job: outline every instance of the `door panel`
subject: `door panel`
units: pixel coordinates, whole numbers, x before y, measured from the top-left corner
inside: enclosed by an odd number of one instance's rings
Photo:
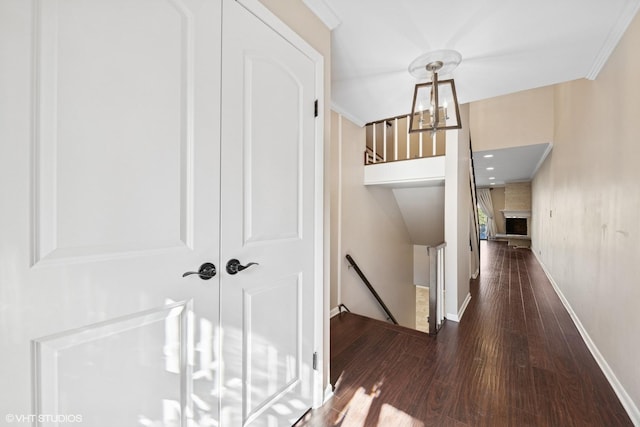
[[[0,414],[80,415],[91,426],[156,425],[185,425],[190,418],[204,425],[218,419],[219,299],[219,275],[205,282],[196,275],[181,278],[183,272],[196,270],[207,260],[219,267],[219,157],[221,1],[217,0],[39,0],[32,2],[0,2],[0,39],[12,42],[0,44],[0,94],[0,192],[2,199],[0,222]]]
[[[192,43],[195,23],[191,11],[166,1],[148,0],[142,2],[50,0],[37,2],[35,79],[37,83],[36,107],[35,169],[36,261],[42,260],[192,246],[186,231],[191,227],[193,218],[184,214],[193,210],[186,204],[192,201],[193,188],[189,188],[193,151],[193,87],[194,83]],[[151,189],[148,184],[152,178],[155,184]]]
[[[314,266],[314,242],[315,159],[315,63],[232,0],[37,0],[0,2],[0,42],[0,61],[3,65],[0,80],[0,358],[0,413],[58,416],[80,415],[90,426],[159,425],[282,425],[297,419],[312,403]],[[232,258],[260,263],[234,275],[226,273],[223,265]],[[214,262],[219,273],[209,281],[182,272],[197,271],[204,262]],[[56,425],[50,418],[39,425]],[[225,10],[223,43],[222,6]]]
[[[277,283],[245,290],[243,297],[244,329],[247,338],[243,353],[246,363],[246,379],[245,398],[248,417],[260,412],[264,406],[269,404],[273,396],[284,393],[302,381],[300,368],[302,361],[301,347],[300,342],[302,329],[301,318],[301,281],[299,277],[293,276],[282,279]],[[264,310],[264,307],[286,307],[286,309],[272,310]]]
[[[244,130],[247,136],[244,140],[245,164],[243,180],[248,184],[245,189],[244,211],[246,215],[245,230],[246,242],[266,241],[278,239],[300,238],[300,216],[302,212],[302,203],[300,191],[302,186],[302,139],[300,117],[303,88],[301,84],[286,66],[275,58],[265,57],[266,52],[261,51],[260,55],[249,53],[245,55],[244,85],[247,89],[244,98],[245,117]],[[273,88],[286,95],[274,97]],[[274,168],[274,159],[278,168]]]
[[[35,373],[35,390],[41,414],[77,414],[82,416],[82,422],[92,426],[103,425],[105,419],[116,425],[128,425],[133,420],[168,421],[178,426],[181,412],[180,402],[188,402],[187,386],[192,380],[192,370],[180,365],[184,357],[180,352],[189,347],[188,321],[192,308],[190,303],[176,303],[160,308],[34,340],[34,359],[39,368]],[[154,384],[153,390],[147,390],[145,384]]]
[[[223,373],[221,425],[238,426],[288,425],[298,419],[312,404],[314,253],[314,188],[315,121],[314,117],[315,83],[315,63],[281,36],[235,2],[228,2],[223,5],[223,68],[221,152],[223,156],[221,186],[221,261],[237,258],[245,264],[251,262],[260,263],[234,275],[223,274],[221,278],[221,316]]]

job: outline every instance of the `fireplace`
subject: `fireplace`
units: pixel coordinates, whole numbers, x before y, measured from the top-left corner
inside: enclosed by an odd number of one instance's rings
[[[531,217],[531,210],[501,210],[502,213],[505,219],[505,235],[496,235],[499,237],[503,237],[522,240],[529,240],[530,238],[529,222]]]
[[[506,220],[506,234],[528,236],[527,223],[527,218],[511,218],[507,217]]]

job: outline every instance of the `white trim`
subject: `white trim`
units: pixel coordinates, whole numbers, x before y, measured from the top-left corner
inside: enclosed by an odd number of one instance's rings
[[[314,338],[314,347],[320,356],[316,380],[313,385],[314,395],[313,407],[319,407],[324,403],[323,392],[323,384],[329,385],[329,347],[330,343],[329,330],[329,302],[330,272],[329,268],[330,230],[329,226],[325,227],[325,190],[324,186],[325,166],[325,155],[324,132],[325,121],[324,72],[324,57],[304,41],[303,43],[316,53],[311,57],[315,62],[316,90],[315,94],[319,104],[315,125],[315,192],[314,196],[315,214],[315,276]]]
[[[337,268],[336,277],[337,275],[337,297],[336,299],[339,306],[342,302],[342,272],[343,268],[342,255],[342,206],[343,202],[342,181],[342,155],[343,141],[342,137],[343,133],[343,124],[342,115],[338,114],[338,122],[337,161],[338,175],[337,179],[338,183],[337,205],[337,243],[336,258],[335,260]]]
[[[334,101],[333,102],[332,100],[330,105],[331,109],[332,110],[350,121],[360,127],[364,127],[366,124],[366,122],[356,117],[351,114],[345,109],[343,108]]]
[[[590,80],[595,80],[602,69],[603,68],[633,19],[640,8],[640,2],[634,1],[626,1],[624,8],[620,12],[618,19],[613,26],[606,39],[595,58],[591,67],[585,77]]]
[[[504,215],[505,218],[530,218],[532,214],[531,210],[511,210],[503,209],[499,211]]]
[[[340,314],[340,308],[338,307],[333,307],[335,308],[331,309],[329,314],[330,318],[332,318],[339,314]]]
[[[530,177],[530,180],[533,180],[539,169],[542,165],[551,151],[553,147],[553,143],[548,143],[548,145],[535,167]]]
[[[420,158],[403,161],[371,164],[364,167],[364,174],[363,178],[365,186],[372,185],[388,185],[394,188],[398,188],[403,186],[408,187],[435,186],[441,185],[446,180],[446,161],[445,156],[440,156],[436,157],[430,157]]]
[[[467,307],[471,299],[471,295],[472,294],[468,293],[460,308],[459,309],[457,314],[453,314],[447,313],[446,315],[446,319],[449,320],[456,322],[460,322]]]
[[[604,357],[600,352],[596,345],[591,338],[575,312],[557,284],[536,252],[533,249],[532,252],[545,273],[552,286],[571,318],[588,348],[615,392],[634,425],[640,426],[640,411],[616,376]]]
[[[293,46],[307,56],[315,65],[315,97],[319,102],[318,115],[315,121],[315,150],[314,227],[315,232],[314,259],[314,327],[313,348],[319,354],[318,367],[313,376],[313,407],[320,407],[324,402],[324,383],[330,386],[328,367],[329,347],[330,343],[328,330],[329,308],[329,300],[327,295],[329,288],[329,274],[325,274],[325,259],[329,259],[325,254],[325,230],[329,232],[324,223],[324,154],[325,150],[324,137],[325,110],[323,105],[325,101],[324,92],[324,56],[314,48],[258,0],[235,0],[251,13],[284,38]]]
[[[302,52],[316,63],[316,73],[318,69],[317,61],[321,61],[320,65],[320,89],[323,89],[324,73],[324,57],[302,37],[292,29],[258,0],[234,0],[272,29],[279,34],[293,46]],[[320,103],[318,120],[322,120],[323,102],[323,91],[315,92]],[[316,90],[319,88],[316,85]]]
[[[303,0],[303,2],[323,23],[327,26],[329,30],[333,30],[339,26],[342,22],[340,18],[337,15],[329,6],[324,0]]]

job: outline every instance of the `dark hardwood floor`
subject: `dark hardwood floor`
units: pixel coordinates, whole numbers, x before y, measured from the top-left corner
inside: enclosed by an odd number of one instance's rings
[[[483,242],[481,275],[471,283],[472,299],[460,323],[447,322],[436,338],[423,333],[348,313],[339,315],[331,319],[331,381],[335,386],[334,397],[321,408],[309,413],[296,426],[617,426],[632,426],[631,421],[583,341],[572,321],[532,253],[525,249],[515,249],[498,242]]]

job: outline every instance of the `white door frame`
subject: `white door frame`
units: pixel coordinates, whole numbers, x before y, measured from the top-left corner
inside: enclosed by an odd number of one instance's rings
[[[328,310],[328,300],[325,304],[325,290],[329,284],[325,285],[324,264],[324,157],[324,108],[324,57],[307,42],[268,9],[258,0],[236,0],[241,5],[275,31],[315,63],[315,93],[319,103],[318,110],[318,115],[315,122],[315,188],[314,200],[315,208],[314,216],[315,230],[314,258],[315,266],[314,289],[314,350],[317,354],[317,369],[314,373],[313,386],[313,406],[318,407],[322,405],[330,393],[331,386],[328,379],[328,372],[324,372],[325,362],[325,349],[329,349],[329,334],[324,335],[324,324],[329,315]],[[323,390],[325,376],[326,380],[327,393]]]

